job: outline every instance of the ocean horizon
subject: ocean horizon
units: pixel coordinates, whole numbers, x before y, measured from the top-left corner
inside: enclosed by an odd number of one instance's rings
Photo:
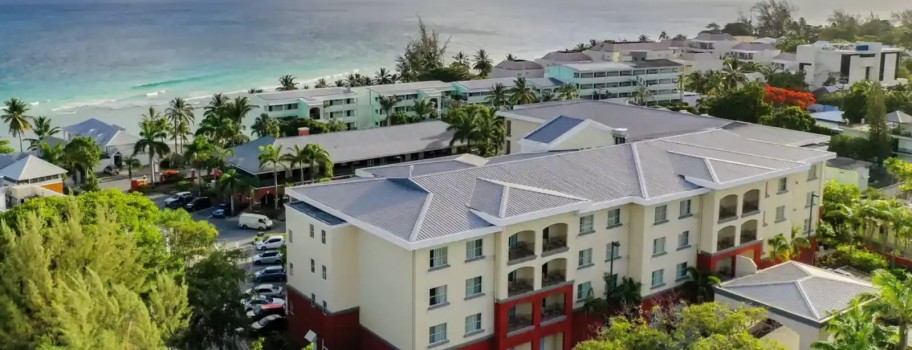
[[[753,0],[645,0],[634,2],[611,0],[568,0],[557,2],[518,0],[466,0],[457,2],[430,0],[263,0],[257,1],[227,0],[0,0],[0,101],[16,96],[32,104],[33,115],[49,115],[61,126],[91,117],[117,121],[129,130],[147,106],[160,106],[175,96],[190,98],[202,105],[215,92],[243,92],[249,89],[275,86],[280,75],[292,74],[305,83],[324,76],[331,82],[346,73],[357,72],[371,76],[382,66],[394,70],[395,60],[409,38],[415,35],[419,18],[449,41],[448,57],[460,51],[470,54],[482,47],[497,61],[510,53],[527,60],[592,39],[635,39],[642,33],[654,38],[661,32],[693,36],[711,22],[724,23],[735,20],[739,13],[748,13]],[[834,8],[854,13],[886,16],[903,8],[904,0],[795,0],[799,14],[813,23],[823,23]]]

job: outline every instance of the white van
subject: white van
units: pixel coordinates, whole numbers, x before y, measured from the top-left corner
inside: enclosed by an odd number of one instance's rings
[[[243,228],[250,228],[260,230],[265,230],[271,228],[273,225],[273,221],[266,216],[258,214],[248,213],[241,213],[238,220],[238,225]]]

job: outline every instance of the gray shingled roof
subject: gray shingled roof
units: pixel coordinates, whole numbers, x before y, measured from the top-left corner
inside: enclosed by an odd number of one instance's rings
[[[285,91],[270,92],[257,94],[254,96],[269,101],[295,99],[318,99],[322,97],[344,95],[349,94],[353,96],[357,96],[349,88],[339,87],[327,87],[329,88],[309,89],[304,89]]]
[[[421,81],[423,82],[400,83],[394,84],[378,85],[368,86],[367,89],[377,93],[393,93],[405,91],[413,91],[428,89],[434,89],[444,91],[452,90],[452,84],[440,81]]]
[[[586,201],[583,199],[565,194],[546,191],[540,189],[509,183],[480,178],[476,180],[469,206],[470,208],[497,218],[506,218],[564,206]]]
[[[887,113],[886,118],[887,122],[902,124],[912,124],[912,116],[901,111],[893,111],[895,112]]]
[[[540,126],[540,127],[524,137],[524,139],[548,144],[568,131],[572,129],[584,121],[585,120],[563,116],[560,116]]]
[[[774,60],[789,61],[796,62],[797,60],[797,56],[795,53],[783,52],[778,55],[774,57]]]
[[[114,146],[132,145],[139,141],[137,137],[128,133],[122,128],[116,125],[105,123],[93,117],[83,121],[63,128],[68,134],[75,136],[84,136],[91,137],[97,144],[103,148]]]
[[[480,90],[486,91],[492,89],[495,84],[501,84],[508,88],[515,86],[515,78],[496,78],[490,79],[472,80],[458,81],[454,83],[460,85],[471,91]]]
[[[593,59],[591,57],[581,52],[565,51],[553,51],[543,56],[541,60],[546,60],[556,62],[581,62],[590,61]]]
[[[293,202],[286,205],[295,210],[305,214],[322,222],[327,225],[332,226],[340,225],[346,223],[345,221],[337,217],[323,211],[304,202]]]
[[[654,59],[650,60],[638,61],[627,62],[635,68],[650,68],[673,67],[679,67],[684,65],[677,62],[667,59]]]
[[[617,42],[605,41],[597,44],[590,49],[594,51],[610,52],[631,51],[650,51],[667,50],[671,48],[672,41],[668,40],[657,42]]]
[[[872,284],[837,273],[797,262],[791,261],[752,274],[723,283],[716,288],[719,294],[766,307],[784,316],[818,325],[825,323],[835,312],[840,312],[849,306],[852,299],[863,293],[876,293],[877,289]]]
[[[358,169],[359,172],[375,177],[396,178],[434,174],[449,171],[465,169],[473,167],[496,164],[513,161],[536,158],[556,154],[544,152],[545,153],[520,153],[509,155],[505,155],[488,158],[484,158],[469,154],[455,155],[424,160]]]
[[[507,70],[529,70],[544,69],[541,65],[533,61],[523,60],[504,60],[497,64],[495,68]]]
[[[775,49],[775,45],[764,43],[755,42],[753,43],[740,43],[731,48],[734,50],[751,51],[756,51],[771,50]]]
[[[37,179],[42,177],[65,174],[67,171],[57,166],[30,154],[23,153],[12,155],[0,155],[0,177],[18,181]]]
[[[235,154],[227,159],[228,163],[251,174],[272,172],[271,166],[260,168],[258,157],[260,153],[259,146],[270,145],[281,148],[284,154],[296,145],[303,147],[307,144],[318,144],[328,151],[335,164],[405,154],[449,148],[453,133],[447,130],[448,124],[437,119],[418,123],[360,130],[280,138],[264,137],[233,148]]]
[[[471,207],[486,213],[501,213],[505,205],[493,190],[476,187],[479,179],[509,187],[596,203],[635,198],[646,200],[668,195],[683,194],[702,188],[684,178],[688,177],[722,185],[754,175],[783,171],[797,171],[812,161],[819,161],[832,155],[828,152],[774,144],[740,137],[726,130],[717,129],[659,139],[572,152],[559,153],[403,178],[379,179],[298,187],[289,190],[289,195],[322,204],[344,218],[348,216],[373,227],[383,228],[406,242],[418,242],[476,229],[490,228],[492,224],[473,213]],[[537,196],[521,200],[512,214],[558,207],[568,204],[548,197]]]
[[[731,34],[724,33],[700,32],[693,40],[710,41],[730,41],[735,39]]]

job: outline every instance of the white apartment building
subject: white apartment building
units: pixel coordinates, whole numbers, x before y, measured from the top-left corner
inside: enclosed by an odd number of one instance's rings
[[[597,100],[612,99],[619,101],[625,101],[634,97],[638,88],[645,86],[652,93],[647,100],[650,104],[661,104],[670,103],[681,99],[678,87],[678,81],[683,69],[682,65],[671,60],[660,59],[656,60],[621,62],[574,63],[548,66],[547,75],[566,83],[577,85],[580,98]]]
[[[259,113],[265,113],[271,117],[289,117],[308,118],[319,121],[342,120],[350,130],[367,127],[368,120],[359,119],[358,106],[358,94],[350,88],[340,87],[284,91],[262,93],[254,95],[255,104],[260,107]]]
[[[834,43],[823,41],[819,41],[813,44],[800,45],[797,50],[798,69],[806,72],[806,82],[813,88],[821,87],[832,76],[839,85],[850,85],[856,82],[866,80],[878,82],[885,86],[893,86],[900,82],[897,75],[900,62],[903,52],[901,48],[886,47],[882,43],[872,42],[844,43]]]
[[[622,62],[676,58],[680,52],[680,48],[684,43],[684,41],[679,41],[665,40],[657,42],[617,42],[607,41],[599,43],[587,50],[582,51],[596,62]]]
[[[741,61],[752,62],[763,64],[770,64],[781,52],[781,50],[777,49],[774,44],[759,42],[741,42],[731,47],[729,51],[725,52],[724,57],[737,59]]]
[[[492,79],[470,80],[453,82],[454,90],[452,96],[459,96],[464,101],[469,104],[488,104],[487,99],[492,95],[491,91],[496,84],[501,84],[507,89],[513,88],[516,82],[516,78],[496,78]],[[526,78],[527,83],[533,90],[538,97],[542,94],[555,94],[555,90],[564,83],[554,78]]]
[[[598,101],[579,101],[533,105],[503,114],[513,138],[563,143],[565,152],[511,154],[487,159],[471,156],[392,165],[359,171],[358,179],[292,188],[287,191],[293,202],[287,206],[290,333],[300,341],[307,332],[315,332],[318,345],[326,349],[567,349],[584,338],[589,326],[580,310],[587,296],[603,297],[607,289],[604,276],[629,277],[642,283],[641,295],[650,298],[665,294],[684,283],[688,266],[699,266],[732,277],[754,272],[766,256],[765,240],[799,225],[811,233],[816,219],[815,198],[822,192],[822,164],[834,154],[800,146],[820,142],[821,136],[775,128]],[[614,136],[606,145],[604,131]]]
[[[369,86],[359,90],[360,99],[369,102],[362,104],[362,113],[370,117],[370,126],[376,126],[384,124],[388,117],[379,102],[381,97],[394,97],[400,99],[390,114],[400,112],[415,116],[414,105],[416,101],[423,100],[430,101],[438,114],[445,112],[450,94],[454,89],[453,84],[440,81],[425,81],[419,82]]]
[[[543,78],[545,73],[544,68],[539,64],[533,61],[517,59],[515,60],[504,60],[494,66],[491,74],[491,78],[516,78],[520,77],[531,78]]]

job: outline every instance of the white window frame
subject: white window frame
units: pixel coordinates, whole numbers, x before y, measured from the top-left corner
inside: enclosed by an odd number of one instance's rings
[[[681,249],[690,246],[690,234],[689,230],[688,230],[681,232],[678,236],[678,248]]]
[[[435,287],[429,289],[429,307],[432,307],[444,305],[448,302],[447,295],[447,284],[442,286]],[[436,303],[434,302],[436,298]]]
[[[620,258],[620,245],[618,245],[615,250],[615,247],[611,244],[613,243],[609,243],[607,244],[606,255],[606,261]]]
[[[325,281],[327,278],[327,267],[324,265],[322,265],[322,277]]]
[[[612,209],[608,209],[608,213],[607,218],[608,218],[607,227],[614,227],[620,225],[621,225],[621,208],[616,208]]]
[[[577,285],[576,298],[578,301],[585,300],[590,293],[591,291],[591,282],[584,282]]]
[[[777,192],[780,193],[787,192],[788,190],[788,182],[786,177],[781,177],[783,178],[779,178],[777,185]]]
[[[579,234],[586,234],[595,232],[594,227],[594,215],[587,215],[579,218],[580,230]]]
[[[468,260],[483,257],[483,239],[479,238],[479,239],[467,241],[466,244],[466,260]]]
[[[465,288],[466,298],[478,296],[483,294],[483,276],[475,276],[477,277],[470,278],[466,280],[466,290]]]
[[[465,319],[465,334],[473,334],[482,330],[482,313],[477,313],[467,316]]]
[[[651,278],[651,287],[654,288],[664,285],[664,269],[660,269],[652,271]]]
[[[654,256],[661,255],[666,253],[666,238],[664,237],[658,237],[653,240],[653,250],[652,255]]]
[[[778,222],[786,220],[785,215],[785,207],[784,205],[776,208],[776,215],[775,222]]]
[[[676,280],[682,280],[686,278],[687,278],[687,270],[688,266],[687,262],[683,262],[676,265]],[[682,268],[683,265],[683,270]]]
[[[659,205],[661,206],[656,206],[654,209],[654,224],[658,224],[660,223],[667,222],[668,221],[667,214],[667,205]]]
[[[686,199],[681,201],[679,207],[680,212],[679,215],[681,217],[692,215],[692,203],[690,199]]]
[[[321,230],[321,242],[322,244],[326,244],[326,232],[325,230]]]
[[[447,341],[447,324],[445,323],[440,324],[429,327],[429,345],[434,345],[443,343]]]
[[[431,269],[443,267],[448,265],[448,247],[438,247],[440,248],[431,249],[429,253],[429,265]]]
[[[581,250],[578,253],[578,268],[588,266],[593,264],[592,261],[592,248],[589,248]]]

